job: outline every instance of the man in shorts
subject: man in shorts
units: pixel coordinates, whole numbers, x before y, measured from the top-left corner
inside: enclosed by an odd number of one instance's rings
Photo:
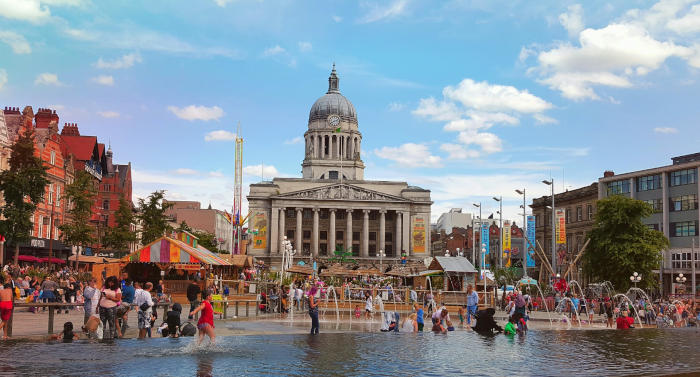
[[[7,324],[10,319],[12,314],[13,304],[13,292],[12,285],[9,281],[4,284],[4,289],[0,290],[0,327],[3,331],[3,339],[9,339],[7,334],[8,330]]]

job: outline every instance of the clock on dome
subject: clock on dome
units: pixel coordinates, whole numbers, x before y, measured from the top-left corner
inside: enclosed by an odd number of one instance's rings
[[[340,121],[340,117],[337,115],[330,115],[328,119],[328,124],[332,127],[336,127],[339,125]]]

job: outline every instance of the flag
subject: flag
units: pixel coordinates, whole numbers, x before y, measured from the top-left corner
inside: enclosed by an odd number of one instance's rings
[[[333,133],[340,133],[341,131],[341,127],[337,127],[339,128],[334,129]]]

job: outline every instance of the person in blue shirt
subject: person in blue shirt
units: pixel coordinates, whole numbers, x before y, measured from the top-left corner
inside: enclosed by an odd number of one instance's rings
[[[133,284],[130,280],[126,280],[124,287],[122,289],[122,301],[129,304],[133,303],[134,298],[135,294],[135,287],[134,289]]]
[[[424,311],[422,307],[417,303],[414,303],[414,308],[416,311],[416,321],[418,329],[418,332],[422,332],[424,327]]]
[[[571,299],[572,306],[572,310],[571,315],[572,313],[572,318],[573,320],[575,316],[577,320],[578,319],[576,313],[578,313],[580,309],[580,301],[577,296],[578,295],[573,295],[573,296]]]
[[[467,320],[467,324],[471,327],[471,317],[475,315],[477,309],[479,297],[477,292],[473,290],[471,283],[467,287],[467,315],[466,313]]]

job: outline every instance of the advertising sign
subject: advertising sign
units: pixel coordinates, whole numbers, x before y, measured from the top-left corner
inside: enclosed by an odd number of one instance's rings
[[[565,209],[557,209],[555,214],[556,220],[556,244],[566,244],[566,236],[565,213]]]
[[[503,238],[502,236],[503,242],[502,247],[503,253],[502,257],[505,259],[509,257],[511,248],[511,226],[510,222],[506,222],[503,226]]]
[[[526,232],[527,242],[527,248],[526,259],[527,267],[535,267],[534,253],[535,237],[536,236],[535,229],[536,224],[535,220],[535,216],[529,215],[531,216],[527,216],[527,228]]]
[[[412,238],[413,249],[413,253],[425,253],[426,249],[425,247],[426,239],[426,233],[425,218],[422,216],[414,216],[412,220],[413,221],[411,234]]]
[[[252,223],[254,237],[253,238],[253,248],[258,249],[266,249],[267,231],[267,216],[266,212],[260,211],[255,213],[255,215],[253,218],[253,225]]]
[[[489,238],[489,234],[490,224],[488,223],[483,223],[481,226],[481,248],[479,249],[484,249],[485,247],[484,260],[487,260],[487,255],[488,257],[490,247]],[[485,267],[489,269],[489,264],[485,262]]]

